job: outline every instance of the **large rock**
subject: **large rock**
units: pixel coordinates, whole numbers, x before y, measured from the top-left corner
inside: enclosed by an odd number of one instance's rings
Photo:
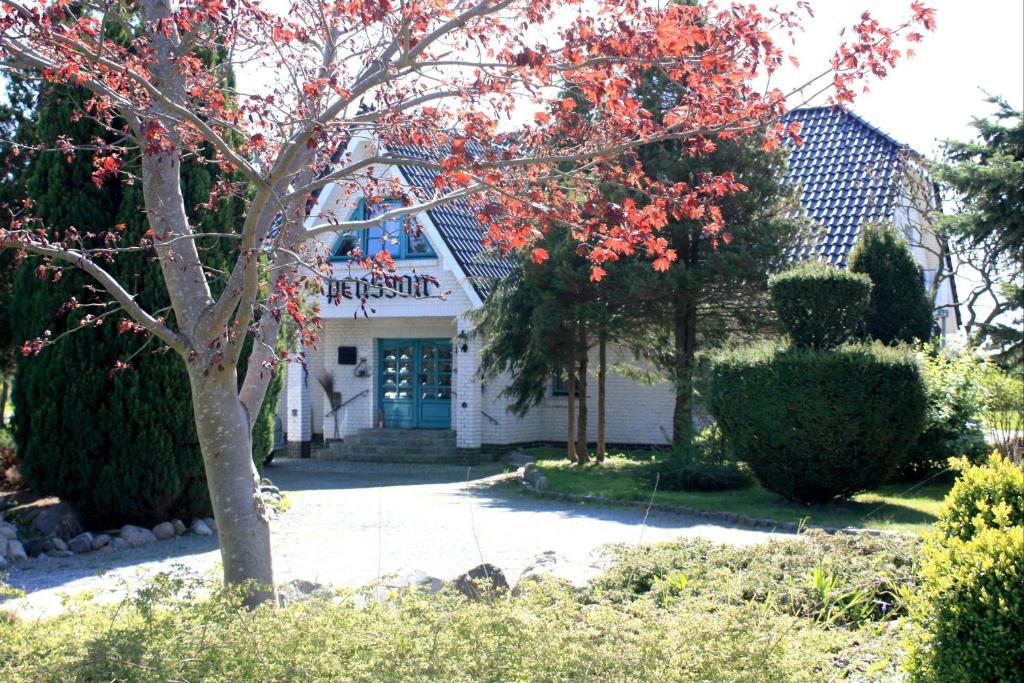
[[[106,547],[111,549],[111,551],[119,550],[131,547],[129,543],[124,539],[120,537],[112,537],[109,543]]]
[[[181,535],[187,532],[187,528],[183,522],[179,519],[175,519],[171,522],[173,526],[176,535]]]
[[[157,537],[149,530],[141,527],[130,525],[125,525],[120,532],[120,537],[132,547],[136,547],[152,543],[157,541]]]
[[[285,584],[279,585],[277,591],[279,600],[283,606],[293,603],[316,598],[323,599],[329,599],[333,597],[333,593],[329,588],[318,583],[301,579],[295,579]]]
[[[41,508],[38,512],[33,512],[31,526],[38,534],[48,537],[55,536],[63,538],[71,538],[83,532],[83,528],[76,512],[67,502],[59,501]]]
[[[92,538],[92,550],[98,550],[108,546],[112,540],[111,536],[105,533],[101,533]]]
[[[548,479],[545,475],[541,474],[537,475],[534,481],[535,491],[546,491],[550,488]]]
[[[520,595],[528,583],[549,580],[557,580],[567,583],[575,588],[583,588],[611,565],[612,559],[601,549],[595,549],[586,560],[571,560],[553,550],[545,551],[536,555],[529,565],[521,573],[513,591],[513,595]]]
[[[7,556],[10,561],[22,561],[27,560],[28,556],[21,542],[17,540],[7,540]]]
[[[92,551],[95,538],[90,532],[85,532],[75,537],[68,542],[68,548],[75,553],[83,553]]]
[[[444,587],[444,583],[441,579],[429,575],[419,569],[415,569],[407,573],[402,574],[390,579],[386,580],[385,585],[394,589],[399,589],[409,587],[420,587],[432,594],[439,592]]]
[[[166,540],[176,536],[175,528],[172,522],[162,522],[153,527],[152,532],[157,539],[162,540]]]
[[[216,533],[217,531],[217,525],[214,517],[207,517],[202,519],[212,531]]]
[[[478,566],[459,576],[452,581],[451,586],[456,590],[472,600],[495,597],[500,591],[508,590],[509,586],[508,582],[502,571],[493,565],[486,563]]]
[[[196,518],[192,522],[190,529],[193,533],[202,536],[211,536],[213,532],[206,522],[202,519]]]
[[[17,527],[9,522],[0,521],[0,539],[13,540],[17,540],[18,536]]]
[[[52,550],[62,551],[68,551],[69,547],[67,543],[59,537],[55,536],[50,539],[52,546]],[[51,550],[51,547],[46,550]]]

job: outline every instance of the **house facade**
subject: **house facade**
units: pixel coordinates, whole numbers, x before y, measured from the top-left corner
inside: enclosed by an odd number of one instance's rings
[[[417,215],[415,231],[393,224],[359,233],[340,233],[325,242],[332,249],[334,272],[317,298],[323,325],[319,347],[308,353],[306,366],[290,364],[278,408],[291,456],[341,457],[344,442],[356,443],[381,428],[444,435],[441,443],[463,457],[485,456],[527,443],[565,443],[567,398],[552,381],[542,402],[522,418],[509,413],[502,377],[483,382],[478,375],[482,339],[473,334],[472,312],[482,305],[492,283],[511,273],[511,263],[482,249],[482,230],[469,206],[455,203]],[[920,229],[929,206],[926,192],[904,206],[899,200],[904,190],[896,188],[909,151],[850,113],[808,108],[789,115],[803,123],[805,144],[792,150],[789,181],[800,186],[806,212],[822,226],[822,236],[797,257],[819,256],[841,267],[864,222],[890,220],[909,232],[916,230],[915,256],[933,279],[941,270],[927,232]],[[674,395],[670,381],[643,385],[612,371],[606,387],[613,408],[607,412],[606,439],[610,445],[658,445],[670,443]],[[367,207],[362,198],[331,185],[321,192],[310,215],[365,218],[381,207]],[[378,281],[351,265],[345,255],[358,245],[363,254],[388,249],[398,269],[395,277]],[[382,180],[394,177],[404,185],[433,192],[433,173],[420,167],[390,167]],[[354,137],[344,154],[354,162],[378,153],[373,140]],[[626,349],[609,348],[609,367],[637,362]],[[908,176],[907,197],[931,188],[925,176]],[[424,152],[408,148],[397,150],[406,157]],[[596,396],[590,395],[590,412],[596,414]],[[952,302],[955,291],[942,294]]]

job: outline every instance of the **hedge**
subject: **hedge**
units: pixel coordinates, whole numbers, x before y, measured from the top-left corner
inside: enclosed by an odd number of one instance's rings
[[[819,503],[847,497],[880,484],[890,477],[924,427],[926,399],[918,364],[911,352],[877,345],[846,347],[828,351],[763,345],[724,353],[712,363],[707,394],[709,410],[717,421],[739,460],[746,461],[764,487],[800,503]]]

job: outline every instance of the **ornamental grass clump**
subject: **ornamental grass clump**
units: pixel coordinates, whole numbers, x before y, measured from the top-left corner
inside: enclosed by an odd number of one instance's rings
[[[960,460],[961,475],[946,499],[934,531],[925,546],[921,588],[911,605],[916,626],[908,648],[907,668],[914,683],[986,681],[1015,682],[1024,681],[1024,493],[1024,471],[995,452],[986,464],[979,466]]]
[[[744,460],[764,487],[796,502],[811,504],[843,499],[881,484],[892,475],[924,428],[927,401],[917,360],[909,350],[874,344],[843,344],[857,332],[872,287],[866,277],[817,264],[805,264],[770,280],[771,299],[790,338],[789,345],[767,344],[727,351],[712,363],[707,392],[708,406],[738,459]]]

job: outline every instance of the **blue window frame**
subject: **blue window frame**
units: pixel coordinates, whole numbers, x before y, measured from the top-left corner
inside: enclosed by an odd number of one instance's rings
[[[352,251],[358,246],[362,255],[372,257],[383,251],[389,252],[393,259],[431,258],[436,256],[420,226],[416,225],[406,228],[406,218],[388,221],[363,231],[349,231],[339,234],[332,251],[332,258],[336,260],[344,260],[349,258]],[[402,205],[398,200],[390,200],[368,207],[362,199],[351,217],[355,220],[367,220]]]

